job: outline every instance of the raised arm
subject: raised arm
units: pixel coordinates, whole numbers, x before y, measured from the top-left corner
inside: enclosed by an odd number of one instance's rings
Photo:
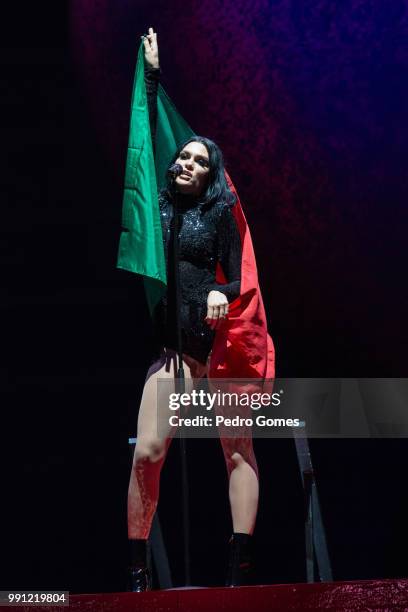
[[[159,61],[159,57],[157,37],[157,32],[156,34],[151,26],[147,35],[142,37],[144,45],[144,53],[146,64],[146,66],[150,69],[156,70],[160,68]]]
[[[156,131],[157,117],[157,93],[160,75],[160,70],[158,48],[157,35],[151,26],[147,35],[143,37],[145,64],[145,81],[149,114],[149,119],[152,142],[153,150],[155,152]]]

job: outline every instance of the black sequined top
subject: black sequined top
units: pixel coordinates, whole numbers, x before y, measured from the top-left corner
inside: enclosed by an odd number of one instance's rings
[[[217,290],[225,294],[230,303],[240,294],[241,256],[241,244],[238,229],[230,206],[222,202],[215,203],[210,207],[205,207],[192,197],[179,194],[177,198],[179,215],[179,262],[181,293],[180,320],[181,324],[183,352],[202,363],[206,362],[212,347],[215,332],[205,323],[208,293],[212,290]],[[160,193],[159,200],[167,274],[167,292],[156,307],[154,315],[154,326],[159,345],[177,350],[174,268],[172,256],[174,244],[174,205],[165,193]],[[145,75],[151,131],[154,149],[157,111],[157,90],[160,70],[146,70]],[[215,276],[217,260],[221,265],[228,283],[220,285],[215,282]]]

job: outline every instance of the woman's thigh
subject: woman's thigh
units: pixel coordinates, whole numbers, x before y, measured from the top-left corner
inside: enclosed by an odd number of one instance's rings
[[[137,431],[137,440],[145,439],[153,442],[162,443],[174,433],[169,423],[169,393],[175,392],[175,375],[177,371],[177,365],[176,352],[171,349],[164,349],[160,357],[148,370],[144,387],[139,411]],[[183,353],[183,365],[185,377],[185,390],[188,394],[193,388],[196,382],[205,376],[208,367]]]

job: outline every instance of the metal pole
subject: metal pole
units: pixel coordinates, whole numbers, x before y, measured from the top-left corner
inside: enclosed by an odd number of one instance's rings
[[[175,284],[176,304],[177,349],[178,357],[178,365],[175,382],[177,393],[185,393],[185,379],[182,356],[182,337],[180,320],[181,298],[181,290],[179,270],[179,210],[177,197],[176,193],[174,200],[174,269]],[[183,429],[179,427],[180,452],[181,468],[183,533],[184,539],[184,568],[185,586],[190,586],[190,555],[189,524],[189,498],[188,481],[186,440],[183,434]],[[180,416],[184,417],[183,409],[180,405]]]

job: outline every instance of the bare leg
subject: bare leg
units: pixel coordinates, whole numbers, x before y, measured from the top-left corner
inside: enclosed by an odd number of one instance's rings
[[[234,533],[252,534],[255,526],[258,506],[259,490],[258,468],[253,448],[251,428],[246,426],[240,428],[240,437],[234,438],[228,437],[231,433],[229,428],[221,424],[218,429],[227,469],[229,480],[229,496]],[[237,408],[235,413],[243,417],[249,416],[246,407]],[[212,392],[218,390],[211,379],[208,384]],[[217,408],[217,414],[223,415],[222,407]],[[230,413],[223,416],[231,416]]]
[[[152,521],[158,502],[159,492],[160,474],[171,440],[171,430],[169,426],[160,428],[160,438],[158,434],[158,423],[168,421],[168,408],[167,389],[163,391],[163,397],[157,397],[157,379],[169,379],[174,380],[176,359],[174,351],[166,350],[166,354],[160,362],[156,362],[149,370],[143,391],[138,420],[137,433],[137,440],[130,479],[128,495],[128,539],[147,539],[149,535]],[[206,367],[188,356],[183,354],[186,382],[186,392],[191,388],[195,378],[201,378],[205,373]]]
[[[231,508],[233,527],[234,533],[241,533],[252,534],[255,526],[258,505],[259,491],[259,486],[257,466],[252,444],[252,439],[234,439],[222,438],[221,442],[227,467],[229,478],[229,497]]]
[[[159,491],[159,482],[160,474],[171,439],[164,437],[160,439],[157,434],[158,416],[157,378],[169,378],[173,376],[172,368],[163,359],[161,364],[156,362],[149,370],[144,387],[139,411],[137,431],[137,441],[130,478],[128,494],[128,539],[147,539],[149,534],[153,516],[157,506]]]

